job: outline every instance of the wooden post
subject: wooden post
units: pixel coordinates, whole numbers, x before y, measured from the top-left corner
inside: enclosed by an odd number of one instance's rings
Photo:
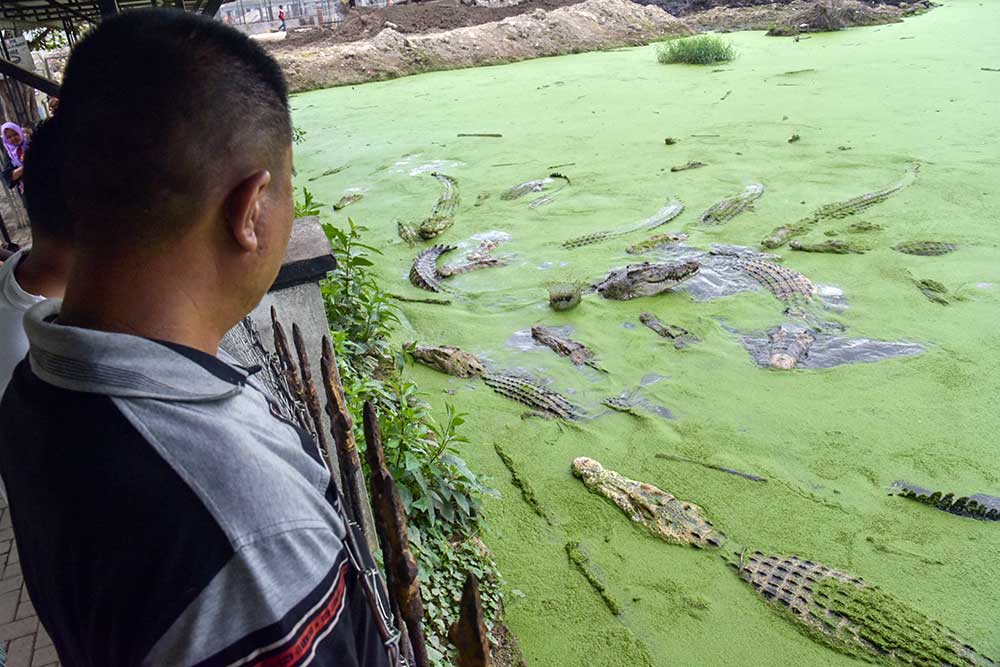
[[[485,624],[478,581],[473,573],[469,572],[463,588],[459,618],[449,631],[449,638],[458,650],[458,667],[492,667],[488,633]]]
[[[405,622],[417,667],[429,667],[429,662],[422,627],[423,605],[419,586],[417,564],[410,550],[406,527],[406,516],[393,478],[386,465],[379,426],[375,410],[370,402],[365,402],[363,416],[366,445],[366,459],[369,466],[371,495],[376,527],[379,534],[390,595],[398,606],[401,619]]]
[[[343,478],[344,492],[355,512],[354,518],[360,524],[373,552],[379,548],[374,523],[369,506],[364,477],[354,435],[352,420],[349,413],[335,355],[328,337],[324,336],[322,340],[321,371],[327,399],[326,412],[330,418],[331,432],[334,439],[341,472]]]

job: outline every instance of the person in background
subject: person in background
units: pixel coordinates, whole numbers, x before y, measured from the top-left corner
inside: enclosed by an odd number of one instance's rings
[[[63,664],[75,667],[221,667],[225,666],[400,667],[403,663],[378,570],[364,540],[345,515],[339,491],[310,434],[280,417],[254,368],[243,368],[217,351],[221,338],[259,303],[280,270],[294,219],[292,180],[292,130],[286,83],[279,66],[255,41],[215,20],[179,10],[144,9],[107,17],[75,46],[65,70],[56,127],[60,139],[55,192],[68,213],[75,251],[64,299],[39,302],[24,316],[30,355],[17,366],[0,405],[0,471],[7,483],[11,521],[31,601]],[[28,192],[44,191],[48,184],[30,180]],[[43,167],[38,155],[30,155],[27,168]],[[93,128],[114,128],[113,138]]]
[[[23,170],[23,162],[29,146],[29,141],[21,127],[17,123],[7,122],[0,126],[0,131],[6,154],[2,171],[3,178],[8,188],[16,190],[23,194],[24,189],[22,180]]]
[[[55,96],[49,96],[47,102],[48,111],[50,116],[52,116],[56,113],[59,103],[59,98]]]
[[[58,169],[61,163],[60,151],[62,142],[58,129],[48,120],[39,126],[31,151],[25,162],[23,180],[29,186],[25,188],[25,200],[32,231],[32,246],[13,254],[0,267],[0,397],[2,397],[17,364],[23,360],[28,350],[28,341],[23,326],[24,313],[32,306],[48,298],[62,298],[72,259],[72,236],[67,215],[62,207],[62,199],[58,192]],[[5,486],[0,478],[0,492],[6,497]]]
[[[280,23],[279,27],[279,31],[286,31],[286,18],[285,11],[283,5],[279,5],[279,11],[278,15]]]

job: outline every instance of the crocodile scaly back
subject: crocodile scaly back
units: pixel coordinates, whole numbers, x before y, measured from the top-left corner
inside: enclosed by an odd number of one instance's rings
[[[795,557],[769,556],[759,552],[740,556],[740,561],[732,563],[741,578],[769,603],[785,611],[788,617],[813,638],[842,653],[882,664],[924,667],[997,667],[994,661],[980,654],[953,632],[897,599],[859,578],[812,561]]]
[[[442,291],[441,276],[437,267],[437,260],[443,254],[456,249],[457,246],[435,245],[420,252],[414,260],[409,275],[410,282],[415,286],[426,290],[435,292]]]

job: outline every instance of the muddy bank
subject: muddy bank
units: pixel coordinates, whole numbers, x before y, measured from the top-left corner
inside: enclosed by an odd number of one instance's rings
[[[291,50],[276,49],[275,55],[285,72],[292,91],[296,92],[368,81],[388,79],[424,72],[504,63],[534,58],[644,44],[660,38],[692,34],[687,24],[656,7],[642,6],[627,0],[587,0],[578,4],[549,11],[539,10],[490,23],[431,34],[405,35],[391,28],[385,28],[372,39],[344,44],[324,44]]]
[[[784,26],[783,34],[789,34],[800,25],[814,23],[817,18],[817,2],[813,0],[796,0],[764,3],[747,0],[745,6],[719,6],[691,13],[681,12],[689,25],[699,31],[732,32],[746,30],[769,30],[776,26]],[[876,25],[899,22],[908,16],[927,11],[933,3],[919,0],[907,3],[897,0],[876,3],[857,0],[843,0],[837,3],[838,9],[837,15],[845,21],[843,27]]]
[[[427,2],[393,5],[383,8],[357,8],[349,11],[344,21],[334,27],[304,29],[290,32],[285,40],[274,45],[274,51],[289,50],[306,46],[313,46],[352,42],[373,37],[387,27],[404,34],[426,33],[484,24],[540,9],[548,11],[577,3],[582,0],[525,0],[504,6],[482,6],[464,3],[457,0],[432,0]]]

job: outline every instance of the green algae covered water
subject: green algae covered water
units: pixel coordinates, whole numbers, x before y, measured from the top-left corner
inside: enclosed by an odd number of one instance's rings
[[[488,541],[506,577],[508,619],[532,665],[846,665],[855,661],[809,639],[763,602],[714,553],[660,543],[571,476],[570,463],[580,455],[700,505],[731,541],[770,553],[795,554],[861,576],[896,598],[952,628],[985,655],[1000,658],[1000,524],[959,518],[886,493],[899,478],[933,489],[1000,494],[1000,74],[981,68],[1000,68],[1000,3],[951,0],[928,14],[899,24],[812,36],[799,42],[751,33],[729,35],[740,57],[719,68],[658,65],[653,47],[584,54],[314,92],[294,97],[295,124],[308,132],[297,152],[298,182],[329,204],[356,190],[364,199],[326,218],[343,224],[347,215],[368,228],[367,241],[385,250],[376,267],[384,288],[403,295],[427,297],[405,279],[416,251],[396,236],[396,222],[417,223],[428,217],[441,190],[432,170],[455,177],[461,198],[454,225],[435,242],[476,244],[472,236],[493,231],[511,236],[496,254],[512,256],[509,265],[450,278],[452,306],[403,303],[399,339],[460,346],[500,369],[521,369],[543,379],[594,416],[571,424],[522,417],[523,408],[476,381],[458,380],[419,366],[410,371],[437,407],[448,401],[470,414],[463,456],[501,491],[502,499],[487,501]],[[780,372],[755,366],[736,334],[785,322],[779,301],[759,290],[698,302],[685,290],[620,303],[589,294],[576,309],[557,314],[548,308],[546,284],[563,280],[593,281],[636,258],[624,252],[643,232],[570,251],[559,246],[567,238],[641,222],[676,197],[688,208],[659,231],[685,231],[690,246],[705,249],[716,243],[756,246],[774,227],[802,219],[820,206],[889,186],[915,163],[920,171],[914,183],[858,216],[817,225],[805,241],[823,241],[829,229],[872,248],[864,255],[807,254],[782,248],[783,262],[842,298],[848,307],[823,314],[847,327],[847,336],[921,344],[924,353],[872,363]],[[526,331],[534,324],[564,327],[593,350],[605,374],[526,343]],[[718,227],[698,226],[698,214],[752,182],[766,187],[753,209]],[[572,182],[544,207],[499,198],[504,189],[557,170]],[[580,542],[623,610],[616,618],[566,557],[567,542]],[[523,501],[493,448],[501,442],[555,521],[550,527]],[[681,351],[637,322],[644,310],[693,332],[702,342]],[[902,241],[955,242],[956,253],[919,258],[890,249]],[[632,415],[601,409],[600,399],[632,391],[652,407]],[[962,299],[945,306],[926,300],[913,282],[935,279]],[[763,484],[655,454],[678,455],[767,477]],[[876,223],[882,230],[851,236],[842,230],[855,220]],[[670,172],[691,160],[707,167]],[[462,133],[501,133],[502,137],[458,137]]]

